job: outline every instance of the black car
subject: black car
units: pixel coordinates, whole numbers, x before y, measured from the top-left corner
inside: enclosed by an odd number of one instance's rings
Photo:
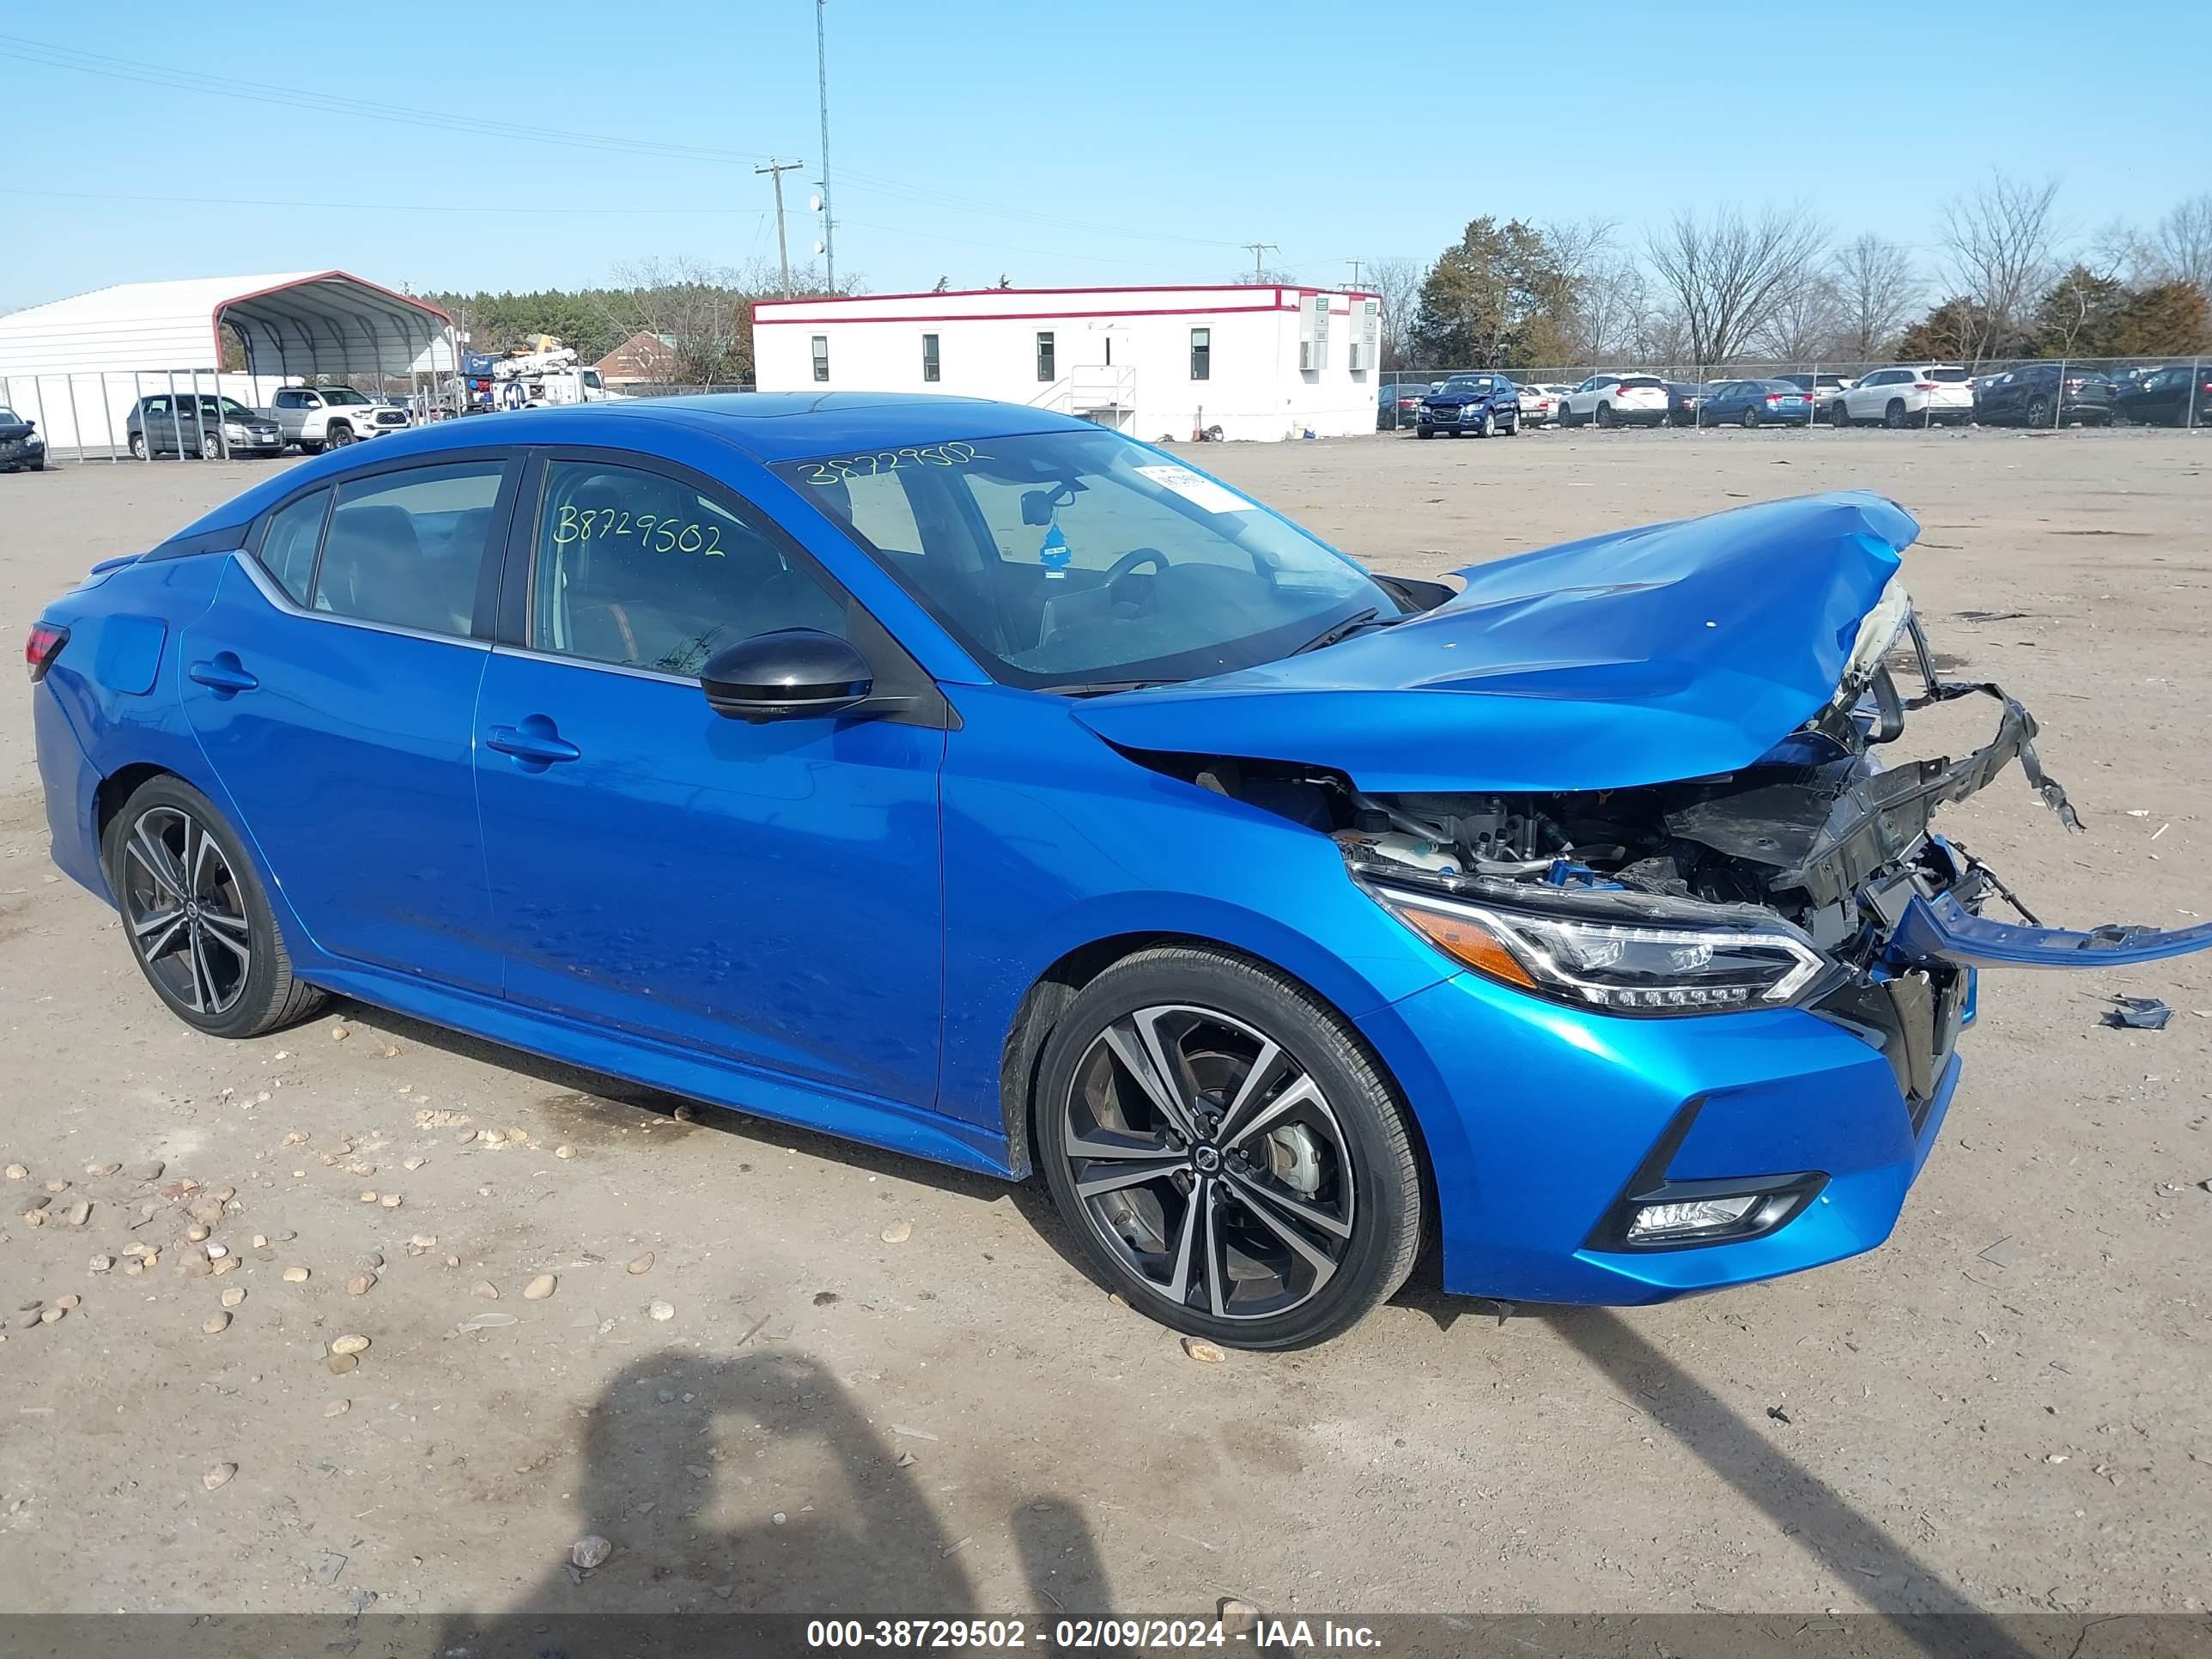
[[[131,454],[142,459],[164,454],[195,455],[208,460],[252,454],[280,455],[286,444],[276,421],[266,412],[252,410],[229,397],[166,393],[140,398],[131,410],[125,423]]]
[[[20,470],[43,471],[46,463],[44,441],[34,434],[34,422],[19,416],[13,410],[0,404],[0,471],[12,472]]]
[[[2111,406],[2116,417],[2136,423],[2203,426],[2212,425],[2212,364],[2174,365],[2153,372],[2113,398]]]
[[[1425,381],[1398,384],[1382,387],[1378,394],[1377,430],[1385,430],[1414,427],[1418,422],[1421,402],[1430,394],[1431,387]]]
[[[1486,437],[1498,434],[1514,436],[1520,424],[1518,387],[1503,374],[1477,374],[1451,377],[1441,389],[1429,394],[1419,405],[1417,435],[1424,440],[1439,433],[1455,436],[1465,431]]]
[[[1663,383],[1668,398],[1668,421],[1674,426],[1694,426],[1699,423],[1701,404],[1709,389],[1702,385],[1668,381]]]
[[[1973,417],[1977,423],[1986,425],[2021,424],[2037,428],[2079,422],[2107,425],[2112,417],[2114,386],[2110,379],[2100,372],[2056,362],[2037,362],[1978,379],[1974,386]]]

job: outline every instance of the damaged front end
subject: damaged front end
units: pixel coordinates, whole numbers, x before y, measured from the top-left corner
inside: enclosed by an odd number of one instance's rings
[[[1997,684],[1942,680],[1900,582],[1893,580],[1864,619],[1832,700],[1757,762],[1725,775],[1630,787],[1540,793],[1365,793],[1342,775],[1224,761],[1207,762],[1194,781],[1298,817],[1334,836],[1352,876],[1368,893],[1456,963],[1540,998],[1630,1018],[1663,1018],[1794,1006],[1850,1028],[1888,1057],[1917,1125],[1935,1097],[1960,1028],[1972,1016],[1972,969],[1984,965],[2087,966],[2133,963],[2212,947],[2212,926],[2166,933],[2128,925],[2074,932],[2044,927],[1990,870],[1931,827],[1937,810],[1979,791],[2014,763],[2063,825],[2080,829],[2073,807],[2035,756],[2035,720]],[[1984,696],[1998,709],[1995,735],[1963,757],[1882,764],[1881,753],[1916,709]],[[1918,695],[1902,696],[1891,665],[1901,657],[1917,674]],[[2018,922],[1983,917],[1992,900],[2011,908]]]

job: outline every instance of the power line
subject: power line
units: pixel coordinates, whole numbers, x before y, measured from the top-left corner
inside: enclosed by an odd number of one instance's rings
[[[1253,252],[1255,262],[1255,281],[1258,280],[1263,274],[1264,267],[1263,256],[1265,252],[1273,251],[1280,252],[1278,245],[1255,241],[1237,245]]]
[[[786,231],[784,200],[781,182],[781,173],[803,167],[803,161],[780,162],[772,158],[765,165],[756,167],[753,170],[756,175],[765,173],[771,176],[775,198],[775,215],[777,232],[781,291],[784,297],[791,298],[791,282]]]
[[[543,216],[543,206],[510,204],[484,204],[365,203],[189,196],[162,193],[123,193],[43,190],[0,186],[0,195],[75,200],[90,200],[181,205],[212,205],[343,211],[465,214],[525,214]],[[564,213],[617,216],[625,215],[702,216],[707,215],[767,218],[769,210],[695,206],[579,205],[564,203],[560,210]]]

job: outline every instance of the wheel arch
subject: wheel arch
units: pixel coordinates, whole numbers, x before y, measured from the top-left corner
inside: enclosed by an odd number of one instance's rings
[[[1413,1100],[1389,1060],[1355,1019],[1311,981],[1244,946],[1202,934],[1171,929],[1121,933],[1096,939],[1066,951],[1033,981],[1017,1006],[1002,1044],[999,1088],[1009,1170],[1014,1179],[1026,1179],[1033,1171],[1037,1083],[1045,1048],[1059,1020],[1083,988],[1115,964],[1147,950],[1165,947],[1198,948],[1232,957],[1280,979],[1334,1016],[1393,1092],[1401,1106],[1419,1170],[1426,1226],[1433,1230],[1437,1200],[1433,1161]]]

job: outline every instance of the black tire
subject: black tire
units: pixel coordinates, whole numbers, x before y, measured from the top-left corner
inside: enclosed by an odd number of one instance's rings
[[[1613,405],[1608,403],[1600,402],[1595,408],[1595,422],[1601,428],[1612,429],[1617,423],[1617,418]]]
[[[1884,427],[1893,430],[1905,428],[1907,417],[1905,404],[1901,399],[1892,399],[1886,407],[1883,418]]]
[[[143,461],[150,459],[150,450],[143,430],[129,434],[128,449],[134,459]]]
[[[1227,1346],[1267,1351],[1308,1346],[1342,1333],[1396,1291],[1413,1266],[1423,1231],[1421,1175],[1404,1107],[1350,1024],[1310,994],[1257,963],[1219,949],[1176,946],[1141,951],[1108,969],[1079,993],[1045,1042],[1034,1106],[1038,1158],[1060,1212],[1103,1278],[1141,1312],[1169,1327]],[[1179,1137],[1122,1054],[1133,1054],[1158,1079],[1147,1053],[1172,1054],[1181,1103],[1194,1133]],[[1266,1067],[1237,1129],[1218,1121],[1257,1066]]]
[[[311,456],[321,453],[325,446],[319,441],[311,441],[304,440],[299,441],[298,447],[303,454]]]
[[[243,1039],[262,1035],[307,1016],[323,1001],[324,993],[297,979],[261,883],[235,834],[207,797],[179,779],[164,774],[135,789],[109,823],[103,839],[103,859],[132,953],[155,994],[184,1022],[210,1036]]]
[[[1495,436],[1497,429],[1496,416],[1492,410],[1486,408],[1482,415],[1477,431],[1478,435],[1486,439]]]
[[[1829,417],[1832,425],[1839,429],[1850,427],[1853,422],[1844,401],[1839,398],[1830,407]]]
[[[219,433],[203,432],[199,449],[200,456],[204,460],[213,461],[225,459],[222,438]]]
[[[343,422],[336,422],[326,426],[324,443],[326,447],[334,448],[342,447],[354,441],[354,436],[349,425]]]
[[[2039,394],[2028,399],[2025,412],[2025,422],[2030,428],[2040,428],[2052,424],[2051,406],[2046,399]]]
[[[1760,418],[1757,407],[1747,405],[1740,418],[1740,423],[1745,429],[1756,429],[1759,424]]]
[[[1503,435],[1509,437],[1516,435],[1522,428],[1522,419],[1517,416],[1501,428]]]
[[[1416,434],[1419,439],[1426,440],[1433,438],[1435,434],[1433,428],[1427,425],[1420,425],[1416,428]]]

